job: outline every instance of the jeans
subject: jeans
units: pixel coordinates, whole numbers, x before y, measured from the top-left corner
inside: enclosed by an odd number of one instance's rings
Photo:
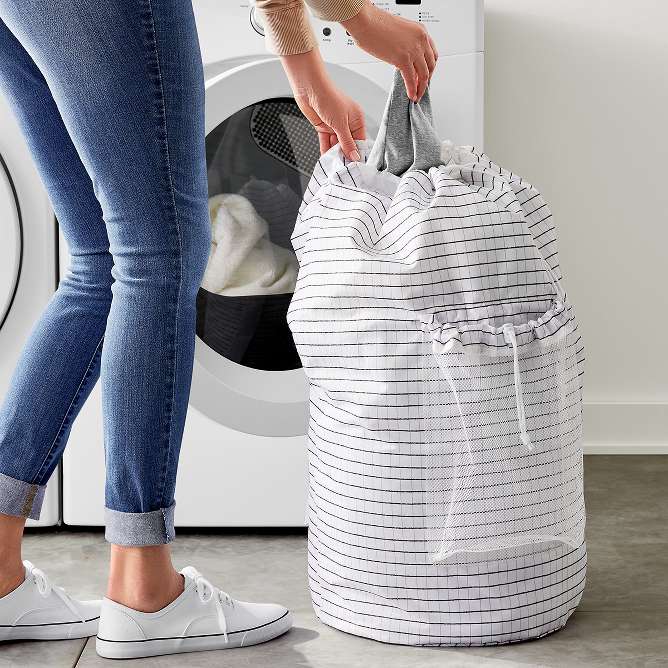
[[[210,248],[204,132],[204,88],[202,66],[191,3],[185,0],[69,0],[0,0],[0,90],[14,110],[43,180],[71,254],[71,265],[25,346],[0,412],[0,513],[38,518],[45,486],[60,459],[73,422],[99,375],[102,385],[106,466],[106,539],[118,545],[156,545],[172,541],[175,481],[192,374],[195,330],[195,300]]]

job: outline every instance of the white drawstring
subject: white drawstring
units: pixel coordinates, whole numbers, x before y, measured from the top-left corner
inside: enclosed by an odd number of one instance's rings
[[[233,599],[225,592],[215,587],[206,579],[193,567],[188,567],[181,572],[194,580],[197,593],[202,603],[207,603],[213,599],[216,610],[219,627],[226,643],[228,642],[227,623],[223,607],[224,604],[234,607]]]
[[[531,452],[534,447],[530,439],[527,431],[526,416],[522,389],[521,378],[518,356],[518,347],[514,327],[507,322],[503,327],[504,338],[508,344],[512,346],[513,350],[514,380],[517,412],[520,429],[520,439],[523,445]]]
[[[81,620],[81,622],[86,622],[85,617],[62,588],[52,585],[49,581],[46,575],[41,569],[37,568],[29,561],[23,561],[24,565],[42,597],[47,598],[52,592],[59,598],[75,617]]]

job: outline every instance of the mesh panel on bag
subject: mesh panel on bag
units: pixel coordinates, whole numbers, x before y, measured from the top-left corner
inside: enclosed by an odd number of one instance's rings
[[[556,542],[578,547],[584,539],[584,501],[582,485],[581,422],[580,387],[575,347],[562,337],[547,347],[536,342],[520,348],[519,363],[527,426],[533,447],[530,452],[520,441],[512,350],[497,357],[459,352],[435,354],[428,340],[423,347],[424,415],[427,520],[431,560],[440,563],[455,554],[510,550],[523,545]]]

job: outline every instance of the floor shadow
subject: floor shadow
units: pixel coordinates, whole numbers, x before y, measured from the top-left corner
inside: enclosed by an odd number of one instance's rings
[[[244,664],[238,664],[233,661],[229,661],[229,655],[225,655],[225,666],[230,668],[249,665],[245,662],[251,659],[250,665],[259,667],[266,666],[273,668],[316,668],[300,649],[307,643],[318,640],[320,633],[308,628],[296,626],[283,636],[270,642],[247,649],[240,649],[241,652],[248,652],[252,650],[252,657],[244,655]]]

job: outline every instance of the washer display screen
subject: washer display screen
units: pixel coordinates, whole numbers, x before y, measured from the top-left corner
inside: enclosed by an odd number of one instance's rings
[[[197,335],[209,347],[229,360],[249,368],[271,371],[284,371],[300,368],[301,364],[286,321],[286,314],[295,287],[298,265],[290,241],[302,196],[319,156],[319,146],[316,132],[290,97],[263,101],[245,108],[230,117],[209,133],[206,144],[209,190],[209,207],[212,229],[212,249],[204,279],[197,300]]]

